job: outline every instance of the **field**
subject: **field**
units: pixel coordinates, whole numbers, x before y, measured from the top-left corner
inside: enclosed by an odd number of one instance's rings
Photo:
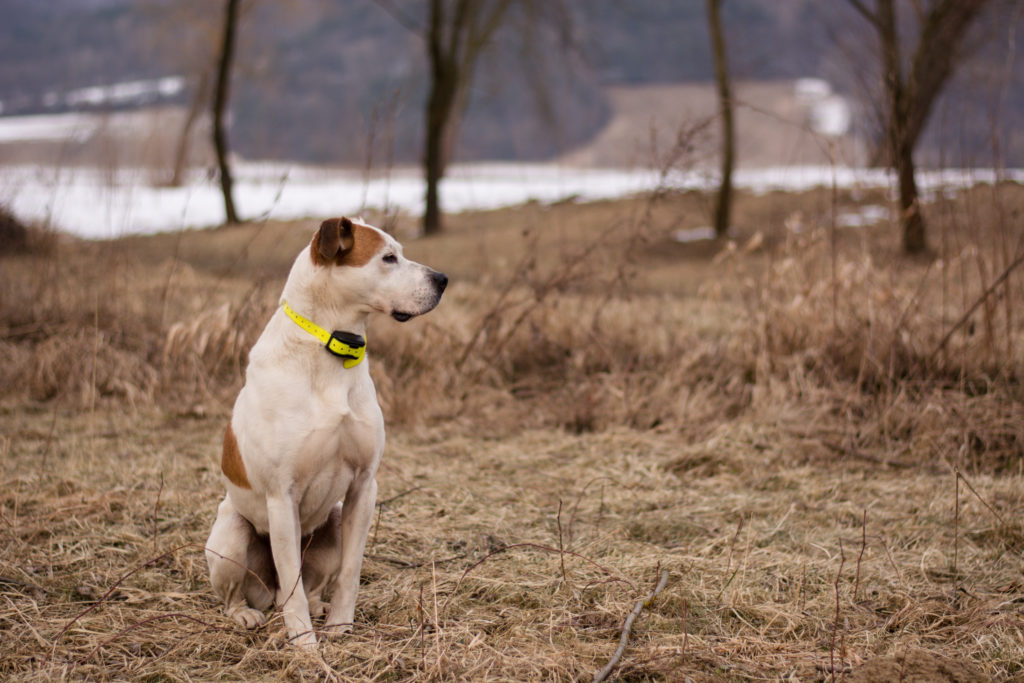
[[[389,426],[377,518],[371,531],[354,632],[305,655],[286,645],[280,616],[252,632],[225,618],[208,585],[202,549],[221,493],[218,446],[249,348],[275,305],[289,264],[311,235],[316,219],[86,243],[34,232],[25,251],[0,256],[0,597],[0,676],[7,680],[591,680],[616,653],[628,614],[640,607],[611,680],[1024,680],[1024,269],[1018,269],[1024,236],[1024,187],[1004,184],[936,195],[926,206],[935,258],[904,259],[882,191],[827,191],[739,196],[732,241],[677,243],[670,234],[707,223],[708,196],[667,192],[613,202],[541,204],[451,216],[444,236],[413,240],[407,216],[366,216],[405,239],[407,255],[447,272],[453,282],[436,312],[406,324],[377,320],[369,332],[371,366]],[[647,601],[664,572],[668,583]]]

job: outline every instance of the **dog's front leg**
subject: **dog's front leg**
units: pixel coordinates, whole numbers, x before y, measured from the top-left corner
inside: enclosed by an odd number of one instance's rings
[[[346,495],[342,508],[342,519],[341,568],[335,581],[329,612],[325,625],[325,632],[335,635],[352,630],[356,600],[365,545],[374,510],[377,493],[377,484],[372,475],[352,483]]]
[[[267,498],[268,524],[272,555],[278,578],[278,604],[282,611],[290,642],[307,648],[316,646],[316,636],[313,632],[308,603],[301,577],[301,531],[296,504],[289,496]]]

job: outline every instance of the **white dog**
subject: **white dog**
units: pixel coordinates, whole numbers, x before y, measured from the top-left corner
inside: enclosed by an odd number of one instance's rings
[[[280,305],[251,351],[245,381],[224,436],[222,467],[228,488],[205,548],[214,592],[225,601],[227,613],[249,629],[265,623],[264,611],[275,599],[282,612],[290,641],[309,648],[317,644],[310,617],[324,612],[324,590],[332,593],[324,631],[337,634],[351,629],[366,538],[376,501],[377,485],[375,479],[385,440],[383,419],[364,357],[367,317],[374,312],[385,313],[402,322],[435,308],[447,284],[447,276],[404,258],[400,244],[379,229],[343,218],[324,220],[309,246],[297,256],[286,281]]]

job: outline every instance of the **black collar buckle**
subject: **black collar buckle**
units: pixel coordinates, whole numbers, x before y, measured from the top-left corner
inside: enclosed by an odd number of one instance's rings
[[[330,338],[325,346],[331,354],[344,359],[353,360],[361,358],[362,354],[358,352],[365,347],[366,343],[365,339],[361,336],[353,333],[335,330],[331,334]]]

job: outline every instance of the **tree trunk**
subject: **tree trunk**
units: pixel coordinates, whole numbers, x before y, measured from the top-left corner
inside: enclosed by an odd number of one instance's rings
[[[425,148],[423,161],[426,179],[425,209],[423,222],[425,235],[442,231],[442,218],[439,194],[439,186],[454,148],[459,122],[469,98],[469,89],[477,59],[501,24],[507,10],[512,4],[511,0],[498,0],[492,3],[485,0],[458,0],[448,3],[443,0],[430,0],[426,39],[431,78],[430,89],[425,115]]]
[[[208,86],[209,78],[208,72],[204,69],[201,75],[180,136],[176,151],[171,180],[169,184],[173,187],[179,187],[183,184],[184,174],[187,164],[188,152],[192,129],[202,108]]]
[[[910,95],[908,86],[904,79],[901,61],[901,50],[896,13],[893,0],[877,0],[877,25],[881,44],[884,82],[888,108],[886,117],[887,165],[896,171],[899,200],[903,247],[904,251],[909,254],[922,253],[927,250],[925,224],[920,211],[913,156],[913,152],[920,129],[911,130],[908,115],[910,107]]]
[[[427,109],[425,152],[424,164],[426,185],[425,210],[423,221],[424,234],[435,234],[441,232],[442,228],[439,198],[439,186],[444,174],[443,153],[444,127],[444,121],[440,103],[434,101],[439,98],[432,92]],[[435,84],[432,90],[436,90],[438,86]]]
[[[425,149],[426,204],[424,218],[424,234],[435,234],[442,231],[442,223],[439,195],[439,187],[446,170],[448,150],[446,148],[448,140],[447,132],[454,103],[455,77],[446,73],[442,75],[436,75],[432,83],[426,112]],[[438,72],[447,72],[443,67]]]
[[[728,234],[730,220],[732,187],[732,173],[734,165],[734,131],[733,110],[724,35],[721,22],[720,11],[721,0],[707,0],[707,8],[712,47],[715,74],[722,122],[721,173],[720,184],[714,214],[714,226],[716,237],[723,238]]]
[[[899,192],[899,200],[901,212],[900,218],[903,232],[903,250],[909,254],[918,254],[926,252],[928,248],[926,237],[925,224],[920,210],[913,158],[913,146],[905,140],[896,152],[897,156],[895,165],[897,173]]]
[[[915,174],[913,152],[925,127],[934,104],[961,57],[961,46],[970,26],[990,0],[937,0],[930,5],[926,14],[915,2],[921,24],[916,46],[908,65],[908,72],[904,73],[897,12],[894,0],[875,0],[875,11],[871,11],[863,0],[847,0],[850,4],[874,26],[878,33],[882,57],[883,79],[887,101],[884,115],[886,164],[897,173],[904,251],[911,254],[926,252],[928,248],[925,223],[920,209]]]
[[[231,63],[233,55],[238,12],[239,0],[227,0],[221,51],[218,62],[218,73],[213,108],[213,128],[214,146],[219,168],[221,186],[225,207],[226,223],[233,224],[241,222],[236,212],[232,194],[233,182],[228,159],[229,153],[224,120],[228,100]]]
[[[440,205],[439,186],[444,175],[447,159],[447,134],[458,85],[458,69],[453,55],[447,54],[443,43],[444,11],[443,0],[431,0],[429,32],[427,37],[431,76],[430,91],[426,108],[424,165],[426,186],[425,207],[423,222],[424,234],[435,234],[442,231],[442,218]]]

